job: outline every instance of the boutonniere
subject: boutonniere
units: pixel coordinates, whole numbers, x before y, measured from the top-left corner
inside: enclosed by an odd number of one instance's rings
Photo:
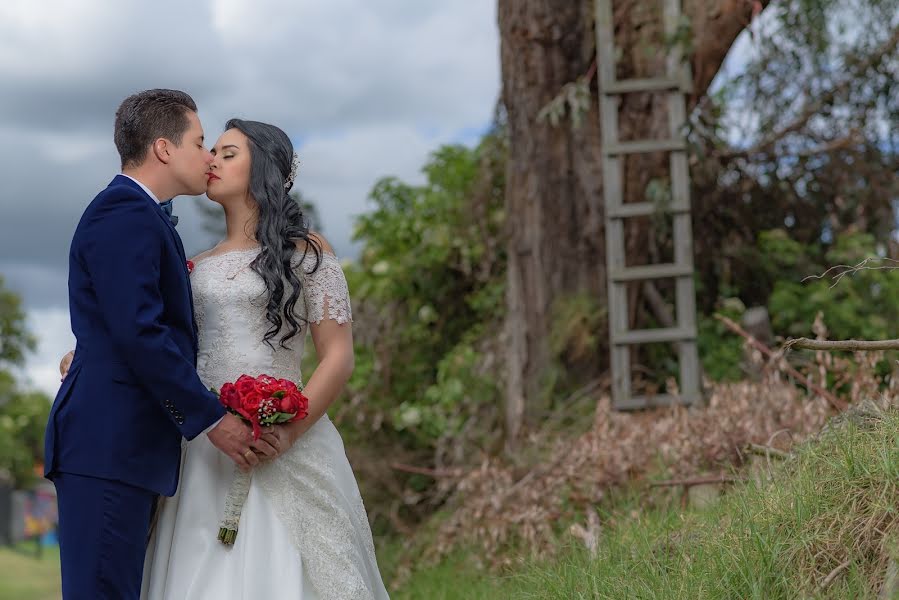
[[[186,264],[188,274],[191,274],[194,269],[194,265],[193,261],[187,259]]]

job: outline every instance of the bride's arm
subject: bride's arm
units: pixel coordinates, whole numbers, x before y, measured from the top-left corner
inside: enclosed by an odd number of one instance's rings
[[[349,322],[341,324],[331,319],[324,319],[320,324],[311,324],[311,335],[319,361],[303,392],[309,400],[308,415],[305,419],[286,425],[291,444],[315,423],[328,409],[331,404],[340,394],[353,371],[354,363],[352,328]]]
[[[319,271],[313,274],[307,282],[311,289],[306,290],[315,306],[310,325],[311,336],[319,363],[306,383],[304,394],[309,399],[308,416],[284,427],[291,444],[325,414],[333,401],[338,397],[351,375],[354,367],[354,357],[352,327],[349,305],[349,298],[345,277],[332,255],[328,265],[320,265]],[[333,255],[333,250],[325,238],[313,232],[310,237],[314,238],[324,252]]]

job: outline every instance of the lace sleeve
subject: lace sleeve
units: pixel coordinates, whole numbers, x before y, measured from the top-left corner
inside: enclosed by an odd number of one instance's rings
[[[345,276],[335,255],[325,252],[317,269],[312,273],[307,273],[305,277],[304,290],[307,320],[311,323],[317,324],[326,318],[334,320],[340,324],[352,321],[352,315],[348,288]],[[312,261],[314,265],[314,256]]]

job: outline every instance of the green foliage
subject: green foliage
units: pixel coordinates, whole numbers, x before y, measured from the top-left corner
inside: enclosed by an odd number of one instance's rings
[[[35,346],[35,340],[27,330],[25,323],[25,314],[22,308],[21,297],[5,287],[3,279],[0,275],[0,367],[4,364],[21,364],[27,351],[33,350]]]
[[[467,419],[477,412],[483,402],[494,402],[499,396],[496,378],[480,372],[483,355],[475,349],[471,342],[464,340],[446,354],[438,363],[436,379],[424,392],[424,402],[404,401],[393,411],[393,424],[398,429],[406,429],[415,432],[421,443],[428,444],[441,437],[460,433]],[[480,331],[475,327],[467,337],[476,340]]]
[[[8,367],[21,365],[27,352],[34,348],[35,340],[27,329],[24,312],[18,295],[4,287],[2,277],[0,277],[0,472],[11,477],[16,485],[27,486],[34,478],[34,465],[41,460],[43,452],[43,435],[51,404],[49,399],[44,394],[21,391]]]
[[[799,276],[823,274],[829,266],[844,265],[856,265],[869,258],[875,259],[871,267],[882,267],[874,238],[871,234],[843,234],[817,260],[800,245],[785,238],[781,233],[770,232],[760,237],[760,246],[764,254],[779,262],[778,266],[793,277],[783,277],[775,281],[769,304],[773,326],[779,333],[796,337],[810,335],[816,315],[823,311],[826,325],[833,339],[882,339],[896,337],[899,314],[899,277],[892,269],[866,269],[844,276],[836,283],[829,277],[816,277],[803,282]]]
[[[572,128],[577,129],[581,126],[591,104],[590,84],[593,77],[582,76],[576,81],[565,84],[557,96],[541,109],[536,119],[540,123],[549,122],[551,126],[556,127],[561,123],[566,114],[570,115]]]
[[[739,337],[734,335],[719,321],[712,316],[700,314],[698,324],[698,348],[704,374],[714,381],[736,381],[742,378],[744,374],[741,367],[744,357],[744,341]],[[745,310],[743,303],[737,298],[728,298],[721,302],[716,312],[733,320],[739,322]]]
[[[43,394],[34,392],[27,393],[16,390],[12,380],[6,373],[0,373],[0,416],[0,470],[9,474],[17,487],[26,487],[35,481],[35,465],[42,459],[44,433],[51,406],[51,400]]]
[[[374,209],[357,220],[354,238],[365,245],[359,262],[346,268],[358,321],[364,323],[356,335],[356,368],[349,385],[350,396],[362,397],[369,412],[376,413],[412,447],[431,448],[440,437],[455,433],[484,405],[495,404],[498,396],[496,368],[489,368],[489,342],[498,331],[503,304],[505,259],[501,243],[505,141],[501,132],[489,133],[475,149],[447,145],[434,153],[424,168],[426,183],[414,186],[390,177],[377,182],[371,194]]]
[[[821,314],[830,339],[890,339],[899,336],[899,276],[894,269],[895,263],[883,260],[881,247],[872,233],[848,232],[839,234],[832,244],[804,243],[792,238],[784,228],[759,232],[756,246],[743,250],[742,259],[755,275],[737,283],[729,290],[733,297],[720,300],[710,312],[699,315],[699,350],[705,374],[714,380],[736,380],[742,376],[743,341],[711,316],[717,312],[738,322],[745,309],[740,298],[759,298],[768,307],[774,334],[783,338],[815,336],[813,328],[816,317]],[[867,261],[866,267],[846,274],[837,281],[834,277],[838,272]],[[820,276],[833,267],[827,276]]]

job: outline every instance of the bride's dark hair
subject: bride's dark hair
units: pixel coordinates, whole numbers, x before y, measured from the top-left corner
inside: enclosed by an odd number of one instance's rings
[[[249,191],[258,208],[258,219],[255,236],[262,250],[250,266],[264,281],[268,294],[266,316],[271,326],[262,340],[273,348],[271,341],[281,332],[286,320],[286,330],[280,341],[280,346],[285,347],[285,342],[299,333],[302,318],[296,314],[296,305],[301,296],[303,283],[290,264],[300,239],[304,242],[303,259],[310,250],[317,256],[313,273],[320,265],[322,249],[320,242],[309,234],[308,223],[298,202],[288,195],[293,181],[288,183],[293,163],[293,145],[286,133],[274,125],[234,118],[226,123],[225,130],[237,129],[248,138],[251,158]],[[285,281],[289,284],[290,290],[285,303]]]

